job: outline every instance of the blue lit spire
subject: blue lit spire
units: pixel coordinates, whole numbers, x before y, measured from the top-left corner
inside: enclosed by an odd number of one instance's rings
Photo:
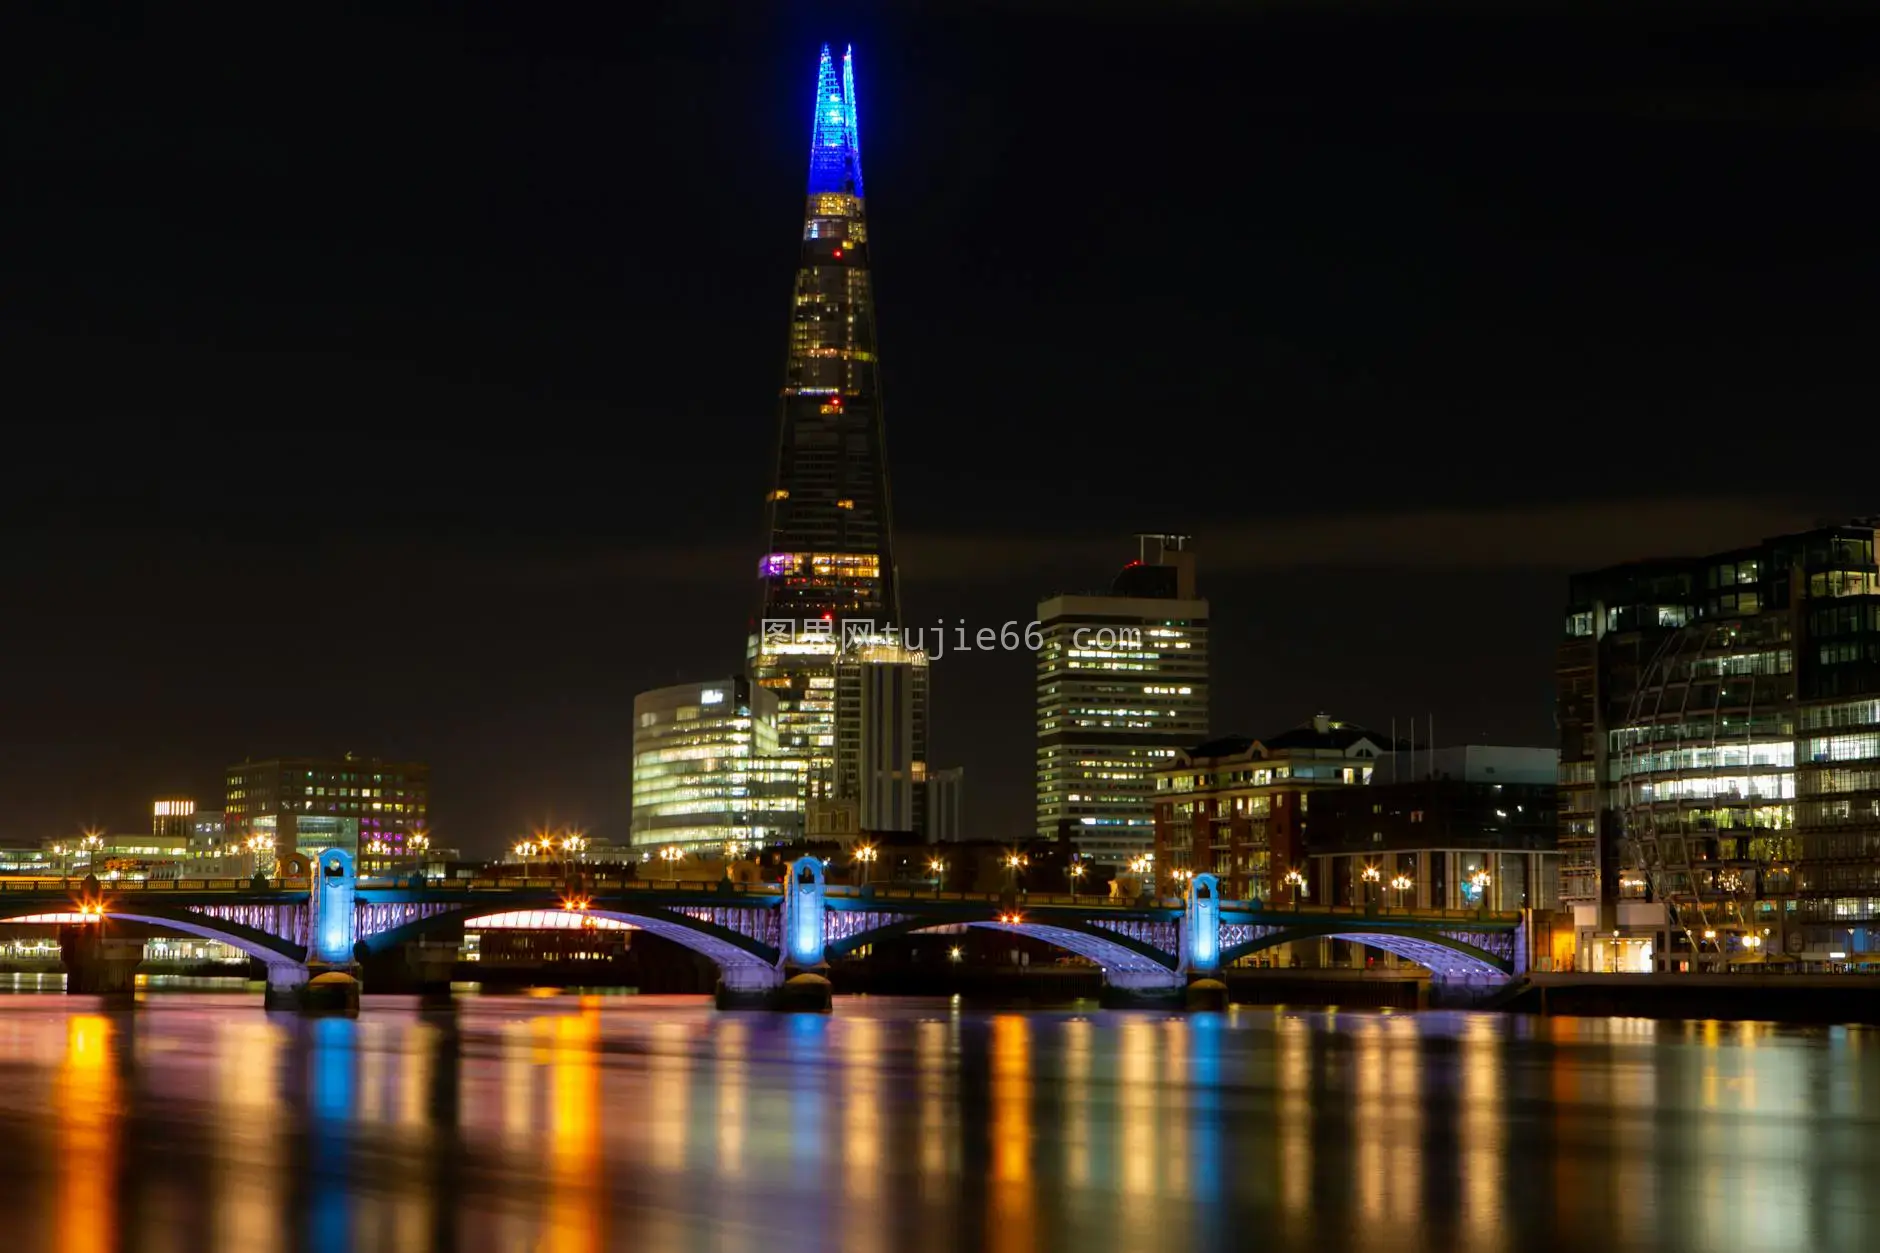
[[[859,197],[863,196],[857,112],[854,93],[852,47],[845,51],[839,78],[829,46],[825,44],[821,49],[808,184],[809,194],[846,192]]]

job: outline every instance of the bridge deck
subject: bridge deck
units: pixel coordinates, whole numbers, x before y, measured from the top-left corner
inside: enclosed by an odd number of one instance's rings
[[[1387,925],[1446,923],[1498,929],[1519,925],[1521,913],[1514,911],[1269,904],[1262,901],[1220,901],[1222,920],[1317,926],[1348,920]],[[480,898],[560,896],[569,886],[563,878],[492,877],[463,880],[431,880],[415,887],[402,880],[362,878],[358,884],[360,902],[385,901],[457,903]],[[771,905],[781,897],[782,885],[596,876],[583,876],[580,891],[591,897],[649,897],[691,903]],[[107,880],[98,885],[105,895],[217,897],[257,902],[305,900],[312,886],[306,878],[268,880],[264,889],[249,880],[233,878],[187,879]],[[828,885],[827,901],[834,909],[896,909],[911,913],[934,907],[999,904],[1013,898],[1010,893],[940,892],[915,887]],[[1094,914],[1177,916],[1186,906],[1182,898],[1119,898],[1084,894],[1019,892],[1016,908],[1083,911]],[[85,879],[0,876],[0,894],[76,898],[85,892]]]

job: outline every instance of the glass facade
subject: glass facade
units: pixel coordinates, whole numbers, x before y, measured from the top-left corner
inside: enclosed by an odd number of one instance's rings
[[[1562,849],[1573,854],[1566,890],[1576,902],[1651,902],[1663,908],[1669,949],[1659,959],[1696,962],[1825,962],[1880,916],[1880,601],[1872,525],[1863,523],[1770,540],[1754,549],[1576,578],[1563,655],[1578,662],[1562,674]]]
[[[635,698],[631,842],[637,850],[667,847],[737,853],[798,838],[802,831],[805,758],[778,752],[775,695],[740,676],[710,682],[678,685],[644,693]]]

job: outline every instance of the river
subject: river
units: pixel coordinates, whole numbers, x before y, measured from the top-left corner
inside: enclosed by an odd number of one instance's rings
[[[1525,1249],[1870,1252],[1880,1243],[1880,1031],[1736,1024],[1239,1008],[1225,1015],[968,1009],[943,1001],[842,998],[831,1016],[719,1013],[698,997],[463,997],[441,1014],[410,1001],[370,998],[357,1020],[267,1016],[251,994],[149,993],[134,1010],[36,992],[0,997],[0,1190],[9,1248],[81,1253],[134,1249],[183,1253],[360,1250],[709,1250],[713,1253],[921,1253],[928,1250],[1367,1250],[1498,1253]]]

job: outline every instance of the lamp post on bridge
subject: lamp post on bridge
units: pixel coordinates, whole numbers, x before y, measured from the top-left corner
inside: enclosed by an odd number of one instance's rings
[[[1067,866],[1066,871],[1069,884],[1069,890],[1074,903],[1078,894],[1079,882],[1086,872],[1086,867],[1079,861],[1071,861]]]
[[[1366,865],[1361,873],[1360,877],[1364,884],[1364,904],[1368,912],[1377,903],[1375,899],[1375,891],[1382,878],[1381,870],[1377,865]]]
[[[658,856],[667,863],[669,880],[677,881],[677,863],[685,856],[681,849],[673,845],[668,845],[660,850]]]
[[[860,886],[866,886],[868,882],[869,867],[877,859],[879,854],[876,845],[864,844],[857,847],[852,854],[853,860],[861,866],[860,877]]]
[[[1413,887],[1413,882],[1407,874],[1399,873],[1390,880],[1390,885],[1397,895],[1396,906],[1400,911],[1403,907],[1403,896],[1405,892]]]
[[[937,856],[929,860],[928,869],[934,880],[934,891],[935,899],[938,899],[941,893],[943,879],[947,864]]]
[[[1005,864],[1008,870],[1008,882],[1013,893],[1018,891],[1018,879],[1019,871],[1028,866],[1028,858],[1023,854],[1013,850],[1005,857]]]
[[[1295,910],[1299,909],[1302,895],[1307,894],[1307,886],[1305,877],[1297,868],[1289,870],[1283,878],[1283,883],[1292,889],[1292,905]]]

